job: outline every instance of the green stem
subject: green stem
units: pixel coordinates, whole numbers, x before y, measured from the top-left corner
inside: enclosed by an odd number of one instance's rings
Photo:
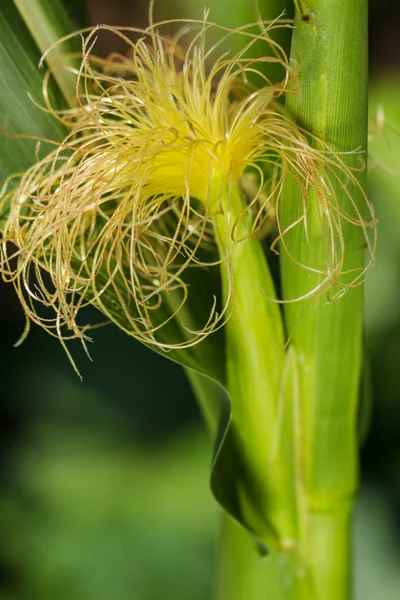
[[[307,594],[304,598],[315,600],[330,599],[346,599],[351,597],[351,568],[350,557],[351,553],[350,534],[349,536],[352,507],[351,503],[345,503],[327,512],[308,512],[308,537],[306,544],[305,552],[308,562],[309,573]]]
[[[349,290],[339,301],[331,303],[321,296],[285,305],[285,319],[298,360],[303,472],[304,476],[302,485],[306,499],[303,534],[300,540],[301,553],[308,570],[313,600],[346,600],[350,598],[350,517],[358,482],[358,444],[356,428],[360,372],[362,357],[362,329],[363,295],[360,286]],[[367,0],[308,0],[296,3],[297,12],[292,45],[291,59],[298,70],[298,93],[290,95],[287,107],[295,121],[339,152],[366,149],[367,113]],[[327,253],[322,232],[313,231],[312,217],[309,237],[300,227],[294,228],[285,238],[289,251],[302,263],[318,269],[327,261]],[[284,299],[299,298],[318,285],[322,276],[304,271],[283,251],[281,257]],[[342,219],[342,227],[345,250],[344,270],[363,269],[363,230]],[[280,216],[283,229],[299,217],[302,210],[302,198],[296,182],[292,181],[287,186]],[[339,206],[350,212],[348,195],[337,182],[333,185]],[[352,186],[352,195],[362,215],[365,208],[363,196]],[[359,166],[357,155],[341,155],[349,168]],[[357,179],[365,189],[365,172],[360,172]],[[316,210],[312,205],[315,198],[310,196],[311,211]]]
[[[308,572],[299,565],[295,569],[291,558],[273,550],[268,556],[260,556],[247,532],[225,514],[223,518],[218,569],[218,577],[214,597],[219,600],[302,600],[314,600],[322,598],[334,598],[342,600],[349,597],[351,581],[348,558],[350,549],[348,532],[350,515],[347,506],[331,514],[317,513],[309,514],[307,544]],[[318,577],[313,576],[318,571]]]
[[[223,517],[219,552],[218,573],[215,590],[215,598],[219,600],[280,600],[284,598],[282,581],[285,575],[284,567],[279,566],[276,555],[261,556],[247,532],[225,514]]]

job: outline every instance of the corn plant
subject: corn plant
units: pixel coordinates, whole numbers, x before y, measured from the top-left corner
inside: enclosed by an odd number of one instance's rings
[[[155,23],[151,2],[148,28],[98,26],[75,33],[60,3],[53,3],[50,11],[45,0],[8,0],[2,5],[0,47],[6,93],[0,99],[1,112],[8,117],[1,155],[1,226],[3,233],[0,261],[2,277],[14,285],[26,315],[25,336],[34,322],[59,339],[78,373],[68,342],[77,337],[89,353],[90,332],[105,319],[186,369],[214,442],[211,487],[224,511],[216,599],[346,600],[351,598],[351,518],[357,486],[359,387],[362,358],[362,283],[375,249],[375,217],[365,193],[366,131],[366,54],[367,0],[296,0],[294,23],[284,17],[266,20],[256,11],[254,24],[232,28],[212,23],[212,15],[196,20]],[[127,53],[96,57],[96,40],[106,30],[124,41]],[[85,323],[85,306],[99,309],[99,323]],[[290,57],[277,39],[293,31]],[[48,65],[42,74],[34,67],[42,52],[41,65]],[[278,264],[279,276],[273,275],[270,264]]]

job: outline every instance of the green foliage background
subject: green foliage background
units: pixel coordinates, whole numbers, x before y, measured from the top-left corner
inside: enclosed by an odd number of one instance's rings
[[[10,286],[1,284],[1,336],[2,378],[1,401],[0,548],[0,600],[92,600],[160,600],[205,600],[211,597],[213,566],[217,551],[218,511],[208,486],[211,447],[185,376],[178,366],[161,358],[111,326],[96,332],[91,351],[94,363],[88,362],[78,344],[73,351],[85,381],[80,383],[57,342],[35,328],[21,348],[12,349],[23,327],[23,316]],[[377,264],[366,280],[367,346],[374,400],[373,425],[362,454],[364,484],[357,514],[355,540],[357,600],[395,600],[400,594],[400,375],[400,312],[398,299],[400,291],[400,66],[395,44],[389,42],[396,16],[400,25],[400,12],[395,2],[371,2],[372,23],[371,118],[375,116],[378,103],[384,106],[387,125],[371,140],[370,194],[380,218]],[[1,75],[12,68],[20,91],[1,106],[1,121],[8,117],[8,128],[17,132],[31,127],[30,102],[24,91],[40,80],[40,73],[28,67],[20,70],[14,65],[22,51],[19,41],[25,30],[20,22],[15,33],[15,53],[0,66]],[[93,22],[146,23],[145,2],[114,2],[108,15],[107,3],[93,2],[87,6],[77,0],[68,5],[73,19],[78,24],[86,7]],[[208,0],[212,15],[223,24],[234,26],[253,19],[251,2]],[[15,158],[15,169],[24,168],[34,155],[22,141],[1,137],[0,151]],[[193,0],[155,5],[160,17],[175,15],[202,17],[201,7]],[[43,116],[42,130],[52,126]],[[31,52],[40,57],[31,39]]]

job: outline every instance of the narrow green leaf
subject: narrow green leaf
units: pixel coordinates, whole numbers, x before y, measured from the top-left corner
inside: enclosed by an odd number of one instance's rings
[[[43,71],[39,72],[38,65],[41,54],[12,0],[4,0],[0,6],[0,62],[1,66],[0,113],[1,122],[7,133],[62,140],[63,129],[57,121],[50,115],[36,107],[33,103],[43,104],[42,87]],[[10,175],[17,171],[23,171],[35,161],[35,142],[24,138],[10,138],[3,130],[0,134],[0,178],[2,182]]]
[[[215,440],[218,434],[221,410],[221,396],[224,392],[222,387],[217,385],[216,382],[194,370],[186,367],[185,371],[197,399],[202,415],[210,433],[212,440]]]
[[[28,28],[41,54],[45,53],[56,41],[73,31],[73,26],[61,0],[14,0],[14,3]],[[68,69],[73,69],[76,63],[68,54],[79,50],[78,38],[73,38],[57,47],[48,55],[46,60],[61,91],[67,103],[71,104],[75,95],[74,76]]]
[[[186,303],[174,318],[169,319],[180,302],[180,297],[175,297],[173,291],[167,295],[168,302],[163,302],[152,317],[154,326],[161,326],[155,336],[158,342],[165,345],[178,345],[193,338],[193,331],[202,330],[209,317],[209,313],[213,303],[213,298],[219,296],[219,280],[210,276],[198,269],[191,271],[189,268],[185,274],[185,280],[190,287],[189,297]],[[186,348],[165,350],[153,345],[149,346],[165,357],[207,376],[221,384],[225,385],[225,358],[224,335],[223,330],[219,329],[201,341]],[[115,324],[128,333],[131,331],[131,325],[115,294],[111,288],[106,288],[101,297],[103,303]],[[100,287],[108,281],[108,273],[101,273],[96,281]],[[138,317],[132,304],[130,308],[130,318]],[[121,294],[125,289],[121,288]]]
[[[36,159],[35,151],[40,150],[41,157],[50,150],[51,146],[42,141],[39,148],[36,141],[47,139],[61,142],[65,130],[55,118],[37,106],[44,106],[42,89],[44,69],[39,70],[39,63],[42,53],[63,36],[71,32],[72,28],[71,22],[60,1],[50,2],[43,0],[33,0],[29,2],[22,0],[4,0],[0,7],[0,62],[1,66],[0,113],[1,124],[4,130],[0,134],[0,180],[3,184],[5,179],[16,172],[24,172]],[[50,55],[47,66],[53,67],[54,78],[49,87],[50,96],[57,106],[62,106],[63,102],[59,92],[61,87],[66,101],[71,101],[74,90],[70,72],[57,68],[63,59],[63,66],[72,67],[72,62],[63,54],[77,49],[76,43],[70,43]],[[0,219],[0,228],[6,214],[1,214]]]

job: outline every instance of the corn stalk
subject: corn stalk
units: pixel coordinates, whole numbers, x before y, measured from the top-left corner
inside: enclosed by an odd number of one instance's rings
[[[333,303],[324,295],[284,305],[287,330],[292,335],[291,342],[296,351],[299,383],[301,430],[301,470],[297,475],[301,482],[301,491],[305,504],[303,518],[304,526],[299,540],[301,552],[310,575],[310,590],[304,597],[318,600],[349,599],[351,595],[351,519],[358,482],[358,449],[357,418],[360,374],[362,357],[363,288],[358,284]],[[352,151],[359,149],[366,152],[367,132],[367,0],[299,0],[296,4],[296,16],[291,55],[294,67],[298,69],[298,92],[290,97],[287,107],[293,119],[300,125],[339,152],[344,152],[342,159],[349,168],[360,168],[360,156]],[[323,231],[313,231],[309,240],[299,227],[286,237],[289,252],[296,252],[300,262],[316,267],[328,259]],[[306,273],[283,253],[281,258],[284,299],[301,298],[320,283],[321,276],[311,272]],[[345,246],[344,271],[360,270],[364,264],[364,240],[362,228],[355,229],[350,222],[343,222],[343,239]],[[291,223],[299,216],[301,200],[300,192],[293,183],[287,187],[282,213],[283,225]],[[365,168],[356,173],[361,189],[353,186],[352,195],[361,214],[366,209],[362,192],[366,182]],[[340,182],[334,184],[337,199],[342,210],[350,212],[349,198]],[[333,286],[331,297],[336,293]]]

